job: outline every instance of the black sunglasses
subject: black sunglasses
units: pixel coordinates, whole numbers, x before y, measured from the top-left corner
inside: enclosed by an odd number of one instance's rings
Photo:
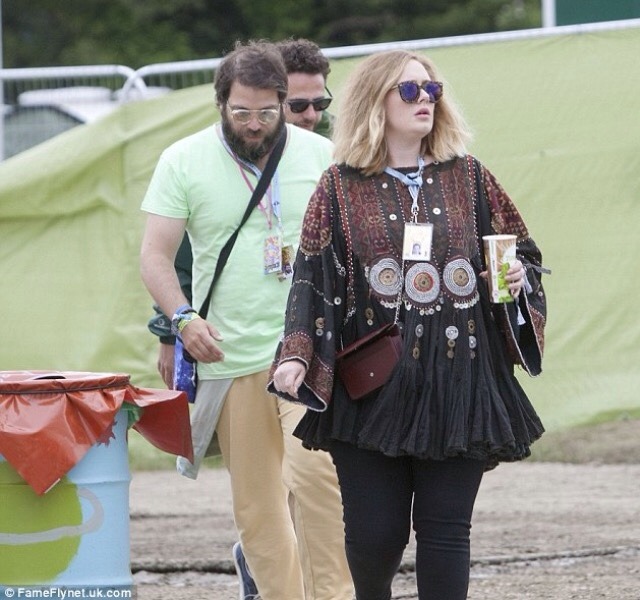
[[[404,81],[393,87],[398,89],[401,99],[407,103],[414,103],[419,101],[421,90],[424,90],[428,96],[430,103],[436,103],[441,99],[443,94],[443,83],[436,81],[426,81],[421,84],[415,81]]]
[[[286,101],[292,113],[302,113],[312,104],[314,111],[319,112],[326,110],[334,99],[331,97],[324,97],[312,100],[300,99],[295,99]]]

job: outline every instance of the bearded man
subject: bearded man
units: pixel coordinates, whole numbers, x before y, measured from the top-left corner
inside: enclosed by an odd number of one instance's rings
[[[289,269],[277,255],[290,256],[299,239],[304,210],[323,170],[331,163],[332,145],[327,139],[299,127],[286,125],[283,105],[287,97],[287,72],[277,46],[264,42],[239,43],[218,67],[214,84],[221,121],[170,146],[162,154],[142,204],[147,217],[141,252],[141,278],[163,313],[173,315],[172,324],[188,353],[197,360],[198,380],[195,404],[221,407],[215,432],[230,476],[234,516],[246,560],[263,600],[351,600],[352,587],[345,560],[341,502],[335,471],[327,453],[308,452],[292,434],[305,409],[266,393],[267,376],[284,323],[284,313],[290,285]],[[287,143],[267,192],[242,228],[213,293],[206,319],[200,318],[183,293],[173,264],[186,229],[193,249],[193,304],[199,307],[206,296],[221,249],[240,222],[251,195],[277,141],[284,133]],[[288,495],[295,497],[296,531],[289,510]]]

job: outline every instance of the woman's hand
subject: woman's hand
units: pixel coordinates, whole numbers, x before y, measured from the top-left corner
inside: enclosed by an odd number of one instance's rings
[[[526,275],[526,271],[523,264],[518,260],[516,260],[506,273],[505,280],[507,282],[511,295],[516,301],[523,287],[524,287]],[[479,273],[480,277],[487,280],[488,276],[488,271],[485,270]]]
[[[276,370],[273,379],[274,387],[280,392],[286,393],[292,397],[298,400],[298,390],[304,379],[307,369],[304,363],[298,360],[290,360],[280,364]]]
[[[512,297],[517,300],[525,282],[526,272],[524,267],[520,260],[516,260],[510,267],[505,276],[505,279],[508,285]]]

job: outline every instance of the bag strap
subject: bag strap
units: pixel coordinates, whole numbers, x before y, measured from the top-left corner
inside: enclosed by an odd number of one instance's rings
[[[473,162],[474,178],[475,178],[477,195],[477,225],[479,238],[480,252],[480,259],[482,266],[482,270],[487,270],[482,235],[491,235],[495,233],[491,225],[491,220],[488,202],[486,198],[485,189],[482,182],[482,175],[479,161],[474,158],[470,158]],[[514,302],[501,305],[497,304],[490,304],[492,312],[496,315],[499,306],[504,307],[504,313],[500,312],[500,320],[504,314],[510,323],[510,327],[517,344],[518,343],[520,326],[519,320],[520,310],[517,305],[517,302]]]
[[[482,180],[482,176],[479,162],[474,158],[470,156],[468,160],[472,161],[472,166],[476,188],[477,210],[477,219],[476,224],[478,232],[478,239],[480,250],[480,258],[482,266],[482,270],[486,270],[486,265],[483,247],[483,235],[490,235],[494,233],[491,224],[491,219],[488,205]]]
[[[258,204],[264,195],[271,181],[283,152],[287,136],[287,131],[285,126],[271,153],[259,180],[256,186],[240,223],[222,248],[218,259],[213,277],[206,296],[198,313],[204,319],[206,319],[213,290],[218,280],[234,246],[241,228],[246,222],[254,209]]]
[[[336,192],[339,208],[341,212],[345,234],[346,247],[348,255],[353,255],[353,245],[350,221],[349,222],[347,206],[342,185],[339,166],[334,163],[330,166],[330,170],[333,176],[335,184]],[[403,283],[402,283],[396,299],[396,309],[393,323],[388,326],[395,325],[399,322],[400,309],[402,302]],[[349,276],[353,282],[355,276],[353,272],[353,261],[348,260]],[[404,271],[404,261],[402,261],[402,268]]]

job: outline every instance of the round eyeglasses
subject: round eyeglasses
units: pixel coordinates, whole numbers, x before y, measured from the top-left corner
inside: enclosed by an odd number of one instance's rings
[[[240,124],[246,125],[255,117],[261,124],[266,125],[270,124],[276,121],[280,114],[280,108],[249,109],[239,108],[234,108],[229,104],[227,103],[231,115],[234,121]]]
[[[443,92],[443,83],[436,81],[426,81],[420,84],[416,81],[404,81],[396,85],[393,89],[397,88],[402,100],[407,103],[415,103],[419,101],[421,90],[425,91],[431,103],[436,103],[442,98]]]

